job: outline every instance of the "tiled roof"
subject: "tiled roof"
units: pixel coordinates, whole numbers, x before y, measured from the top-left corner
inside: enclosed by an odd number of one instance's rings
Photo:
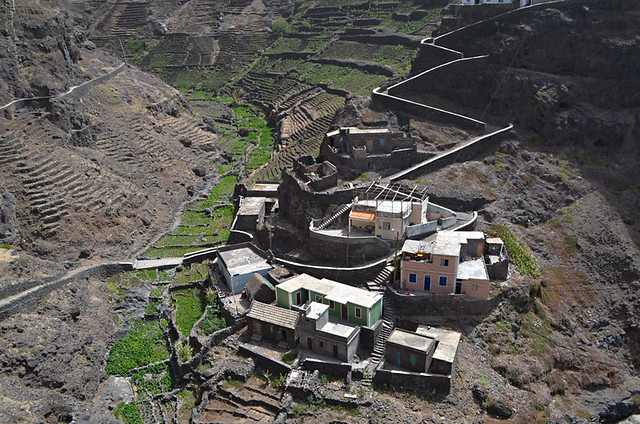
[[[295,329],[297,326],[299,318],[298,312],[287,309],[281,307],[260,302],[253,300],[251,307],[247,317],[279,326],[285,328]]]

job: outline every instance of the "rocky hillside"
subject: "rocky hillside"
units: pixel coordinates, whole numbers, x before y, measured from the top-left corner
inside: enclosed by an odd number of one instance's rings
[[[50,96],[42,101],[29,103],[23,108],[6,108],[0,118],[0,173],[3,188],[1,214],[2,240],[15,250],[11,262],[1,262],[3,281],[37,277],[43,274],[53,274],[74,263],[107,258],[125,259],[142,248],[157,234],[173,223],[182,204],[199,192],[198,187],[206,186],[219,157],[219,149],[213,128],[193,113],[180,93],[157,79],[128,66],[121,68],[121,61],[96,49],[70,17],[72,12],[44,2],[8,2],[3,5],[4,27],[11,33],[2,39],[3,49],[0,65],[5,69],[0,94],[3,104],[18,98]],[[66,95],[70,88],[112,72],[112,76]],[[51,261],[44,268],[39,260]]]

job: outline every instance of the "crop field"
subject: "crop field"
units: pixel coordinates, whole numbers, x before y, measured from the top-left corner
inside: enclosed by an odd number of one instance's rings
[[[368,43],[360,43],[349,41],[337,41],[327,48],[320,57],[329,58],[363,60],[390,66],[396,69],[397,74],[405,74],[409,72],[412,60],[418,50],[401,45],[383,45]]]
[[[351,68],[332,65],[319,64],[300,77],[310,83],[328,83],[331,87],[345,90],[358,95],[364,96],[368,96],[373,89],[383,84],[389,78],[383,75],[369,73],[358,69]]]

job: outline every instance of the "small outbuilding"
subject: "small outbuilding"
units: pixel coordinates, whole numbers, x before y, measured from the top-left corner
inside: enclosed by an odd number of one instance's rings
[[[396,328],[391,334],[386,344],[385,357],[386,361],[398,367],[411,371],[421,373],[426,373],[430,368],[432,359],[437,343],[433,338]]]
[[[346,322],[339,322],[330,320],[329,311],[329,305],[324,304],[317,302],[313,302],[303,307],[304,313],[304,317],[301,322],[301,328],[300,332],[301,342],[301,346],[309,351],[313,352],[345,362],[350,362],[355,355],[359,343],[360,327]]]
[[[299,325],[299,316],[298,312],[253,300],[250,310],[247,316],[247,324],[249,333],[277,343],[285,343],[292,347],[297,345],[299,338],[298,323]]]
[[[422,336],[431,338],[437,340],[437,346],[433,355],[431,365],[428,372],[434,374],[452,375],[457,365],[457,357],[461,334],[459,332],[421,325],[417,328],[416,333]]]
[[[255,272],[245,287],[245,293],[247,298],[252,301],[258,301],[264,303],[271,304],[275,302],[276,298],[275,289],[274,285],[261,275]]]

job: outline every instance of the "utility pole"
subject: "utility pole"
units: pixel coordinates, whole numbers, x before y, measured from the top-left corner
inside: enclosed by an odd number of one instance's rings
[[[397,257],[398,247],[399,235],[399,231],[398,231],[394,229],[394,231],[396,234],[395,251],[393,264],[394,264],[393,276],[392,287],[395,287],[396,280],[397,266]]]

